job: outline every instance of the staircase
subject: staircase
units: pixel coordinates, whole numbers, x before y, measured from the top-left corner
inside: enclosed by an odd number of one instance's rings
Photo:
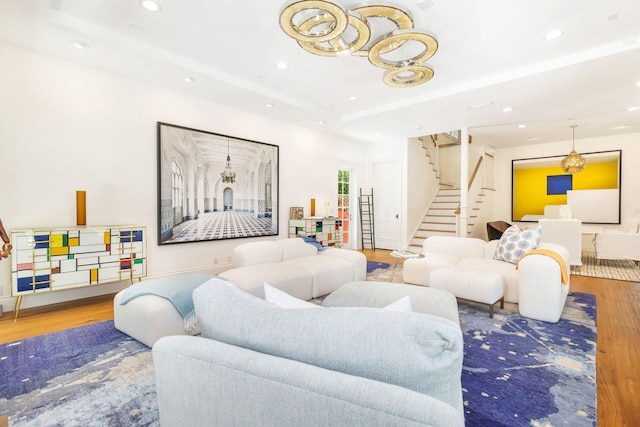
[[[439,190],[422,221],[419,227],[410,242],[409,249],[415,252],[422,252],[422,246],[425,239],[431,236],[456,236],[456,211],[460,205],[461,200],[460,195],[460,189],[454,189],[442,186]],[[476,212],[480,209],[481,198],[484,194],[480,194],[476,200],[469,200],[469,207],[468,229],[467,234],[471,233],[470,229],[475,223],[474,221],[477,216]]]

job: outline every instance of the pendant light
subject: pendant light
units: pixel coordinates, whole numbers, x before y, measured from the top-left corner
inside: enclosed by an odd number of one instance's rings
[[[224,171],[220,173],[222,180],[223,183],[235,183],[235,181],[236,173],[232,171],[231,166],[230,159],[229,138],[227,138],[228,146],[228,152],[226,160],[226,166]]]
[[[581,171],[585,168],[586,160],[579,153],[575,151],[575,129],[578,125],[572,125],[571,127],[573,131],[572,147],[572,151],[561,161],[561,169],[565,172],[573,174]]]

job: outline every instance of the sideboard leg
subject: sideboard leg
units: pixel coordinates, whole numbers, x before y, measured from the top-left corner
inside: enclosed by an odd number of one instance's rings
[[[23,295],[19,295],[17,298],[14,308],[15,317],[14,318],[14,322],[17,322],[17,320],[19,313],[20,308],[22,300]]]

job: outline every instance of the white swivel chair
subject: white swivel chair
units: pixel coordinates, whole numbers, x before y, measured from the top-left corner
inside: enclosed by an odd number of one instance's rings
[[[596,258],[596,262],[599,266],[601,259],[629,259],[634,261],[640,265],[640,220],[633,218],[628,218],[622,223],[622,228],[618,231],[612,231],[595,234],[594,243]]]
[[[581,220],[577,219],[545,219],[539,219],[539,223],[542,227],[542,231],[541,242],[558,244],[563,246],[569,250],[569,265],[582,265],[581,254],[582,256],[582,236],[581,232],[582,224]]]

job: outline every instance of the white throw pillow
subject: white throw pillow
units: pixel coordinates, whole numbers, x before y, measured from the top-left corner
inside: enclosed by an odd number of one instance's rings
[[[394,311],[407,312],[412,312],[411,300],[409,294],[392,303],[382,308],[382,310]]]
[[[264,285],[265,300],[282,308],[322,308],[321,306],[313,303],[296,298],[279,289],[272,286],[265,282]]]
[[[274,287],[265,282],[264,285],[265,300],[282,308],[290,309],[307,308],[323,308],[322,306],[306,301],[294,297],[281,290]],[[382,308],[382,310],[406,312],[411,312],[412,310],[410,297],[408,295]]]
[[[517,225],[513,225],[506,230],[501,237],[498,245],[494,254],[494,259],[505,261],[513,264],[517,264],[520,258],[530,251],[537,248],[540,243],[541,235],[541,225],[529,230],[520,230]]]

